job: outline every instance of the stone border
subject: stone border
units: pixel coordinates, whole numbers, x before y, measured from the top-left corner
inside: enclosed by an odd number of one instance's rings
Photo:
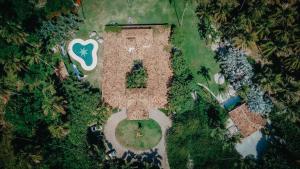
[[[97,58],[98,44],[95,40],[91,39],[86,40],[78,39],[74,39],[69,43],[68,48],[68,53],[72,59],[73,59],[80,63],[81,66],[84,70],[89,71],[93,70],[96,67],[97,63]],[[86,45],[91,43],[94,47],[92,52],[92,56],[93,60],[92,64],[89,66],[86,65],[84,60],[76,55],[73,51],[72,48],[75,43],[79,43],[83,45]]]

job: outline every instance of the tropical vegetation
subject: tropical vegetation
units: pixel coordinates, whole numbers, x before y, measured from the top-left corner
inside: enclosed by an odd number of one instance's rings
[[[147,72],[143,65],[143,62],[140,60],[134,60],[133,67],[132,66],[131,71],[126,74],[126,83],[127,88],[145,88],[147,84]]]
[[[37,1],[13,0],[11,1],[0,1],[0,5],[6,10],[1,10],[0,41],[0,71],[1,75],[0,102],[0,168],[10,169],[39,168],[76,168],[80,169],[95,168],[109,168],[113,166],[122,166],[130,168],[131,164],[126,164],[122,159],[110,160],[105,158],[105,148],[102,141],[93,141],[88,131],[90,125],[102,125],[110,114],[111,110],[101,102],[101,94],[99,89],[93,88],[89,83],[76,80],[71,76],[62,82],[57,75],[57,65],[62,61],[69,65],[68,60],[57,53],[58,49],[50,50],[69,39],[76,29],[77,14],[69,13],[75,10],[73,1],[51,1]],[[138,164],[143,166],[146,164]]]
[[[174,76],[172,80],[169,98],[170,102],[170,110],[173,111],[173,127],[171,128],[167,137],[167,145],[169,162],[171,168],[233,168],[235,162],[240,158],[236,151],[234,150],[232,142],[226,135],[224,124],[227,118],[226,114],[216,101],[207,94],[195,87],[196,82],[195,81],[183,58],[182,53],[178,48],[173,49],[172,66],[174,72]],[[195,100],[191,94],[193,91],[197,96]]]
[[[271,111],[273,107],[271,101],[267,95],[253,81],[254,72],[252,66],[247,59],[247,57],[244,52],[240,49],[234,47],[227,42],[223,42],[218,49],[216,54],[216,58],[220,65],[222,72],[233,87],[233,88],[239,92],[243,91],[245,93],[247,102],[249,107],[252,112],[259,113],[265,115]]]
[[[221,1],[200,1],[197,11],[200,24],[199,31],[201,36],[210,42],[215,43],[228,41],[248,55],[247,59],[252,65],[254,73],[253,80],[257,85],[251,87],[249,90],[248,100],[255,104],[250,106],[253,110],[270,109],[264,104],[259,104],[265,97],[264,90],[274,105],[273,111],[267,115],[271,121],[271,126],[267,133],[272,135],[275,139],[270,142],[272,154],[276,151],[277,155],[273,157],[269,155],[264,156],[266,160],[275,162],[271,165],[275,168],[296,168],[300,166],[297,160],[299,156],[299,129],[300,111],[299,107],[300,101],[299,66],[299,22],[299,1],[282,1],[278,0],[270,1],[266,0],[250,1],[241,1],[235,0],[231,1],[223,0]]]
[[[88,33],[92,31],[103,32],[106,24],[118,22],[126,24],[129,17],[136,23],[168,23],[173,24],[172,34],[170,39],[173,45],[172,52],[172,65],[174,75],[169,84],[169,103],[166,112],[173,120],[173,126],[167,134],[167,150],[171,168],[233,168],[290,169],[299,168],[300,146],[300,91],[299,74],[300,68],[299,45],[299,10],[300,2],[295,0],[255,0],[250,1],[230,0],[173,0],[125,1],[97,0],[81,1],[81,6],[76,5],[73,0],[0,0],[0,84],[0,169],[47,168],[51,169],[64,168],[80,169],[99,168],[159,168],[155,163],[159,157],[156,153],[151,160],[132,162],[106,156],[106,142],[91,135],[89,127],[93,125],[102,126],[113,110],[101,101],[101,89],[91,86],[88,81],[81,81],[74,77],[69,58],[61,55],[60,50],[64,49],[66,41],[74,37],[88,37]],[[212,75],[220,71],[223,73],[228,81],[247,102],[251,110],[262,114],[271,122],[263,132],[270,137],[268,149],[258,160],[251,157],[241,158],[234,149],[233,144],[237,139],[226,137],[225,122],[228,115],[211,96],[197,86],[198,82],[205,83],[214,91],[218,91],[219,86],[214,83]],[[137,61],[127,79],[127,86],[135,88],[146,87],[147,73],[142,64]],[[69,73],[69,77],[64,80],[59,78],[60,71],[56,68],[63,61]],[[215,55],[206,45],[215,45],[219,47]],[[145,155],[133,155],[133,159],[144,159]],[[111,27],[107,31],[119,31],[119,27]]]

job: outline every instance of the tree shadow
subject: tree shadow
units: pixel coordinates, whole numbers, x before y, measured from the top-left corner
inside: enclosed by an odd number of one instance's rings
[[[258,141],[256,146],[257,156],[256,158],[259,159],[261,159],[263,155],[267,148],[268,142],[268,140],[265,134],[263,133],[262,132],[262,136],[259,141]]]
[[[122,159],[128,163],[130,163],[132,167],[143,168],[146,166],[152,168],[161,168],[161,164],[162,156],[158,154],[158,149],[156,148],[154,149],[149,150],[151,151],[144,152],[140,154],[137,154],[129,150],[124,153],[121,158]]]
[[[147,168],[152,169],[160,169],[162,165],[161,159],[162,161],[163,157],[158,153],[158,148],[147,150],[139,154],[134,152],[130,150],[125,151],[123,154],[120,158],[117,157],[115,153],[116,153],[115,150],[112,145],[108,140],[104,139],[103,138],[103,142],[105,145],[106,149],[107,149],[105,154],[108,155],[108,153],[112,153],[114,151],[115,156],[110,159],[111,160],[106,160],[106,168],[109,168],[109,166],[115,165],[120,167],[125,166],[135,169],[143,169]]]

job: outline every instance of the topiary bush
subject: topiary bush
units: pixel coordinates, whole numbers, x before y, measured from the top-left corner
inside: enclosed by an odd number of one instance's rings
[[[105,27],[105,31],[108,32],[113,32],[117,33],[121,32],[122,28],[122,27],[116,24],[114,25],[106,25]]]
[[[143,62],[140,60],[134,60],[133,66],[130,72],[127,73],[126,78],[126,84],[127,88],[146,88],[147,78],[147,72],[143,65]]]

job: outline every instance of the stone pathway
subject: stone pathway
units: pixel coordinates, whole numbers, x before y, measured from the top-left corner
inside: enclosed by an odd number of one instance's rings
[[[120,112],[112,114],[110,118],[107,121],[104,127],[104,133],[107,140],[112,146],[116,151],[119,158],[122,158],[126,152],[130,151],[136,154],[141,154],[145,152],[153,152],[153,150],[157,150],[158,154],[162,157],[161,161],[161,167],[164,169],[169,169],[169,165],[167,156],[166,147],[165,137],[166,135],[167,129],[171,127],[172,123],[170,119],[162,112],[157,109],[153,109],[149,111],[149,118],[153,119],[160,125],[162,132],[162,137],[159,143],[154,147],[151,150],[139,151],[125,147],[118,142],[115,135],[115,130],[119,122],[127,118],[126,110],[121,110]]]
[[[236,96],[236,92],[231,85],[229,85],[227,86],[227,90],[225,92],[221,93],[216,96],[206,85],[199,83],[197,83],[198,85],[202,87],[206,90],[221,104],[223,103],[231,97],[234,96]]]

